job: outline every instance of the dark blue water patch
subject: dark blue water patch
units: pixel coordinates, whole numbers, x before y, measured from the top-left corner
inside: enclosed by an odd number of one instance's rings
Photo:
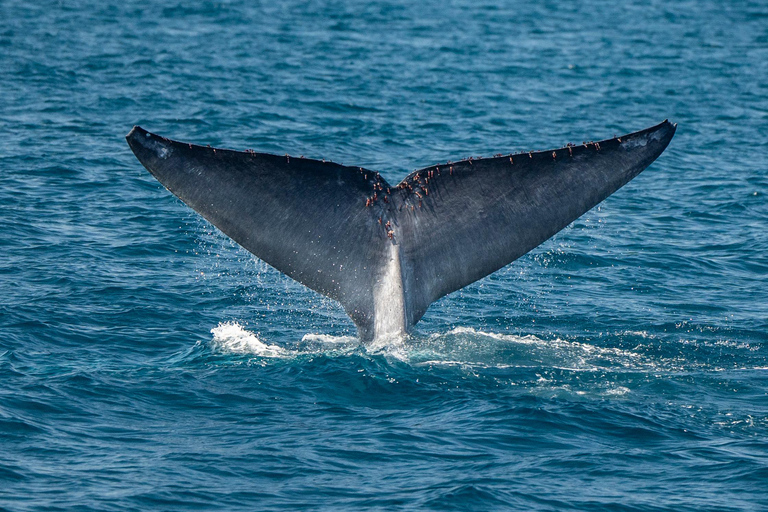
[[[308,479],[317,482],[324,498],[353,507],[376,501],[381,490],[398,495],[403,503],[435,506],[459,494],[469,500],[465,505],[482,507],[499,500],[515,504],[510,489],[525,503],[569,501],[561,492],[544,499],[519,483],[524,477],[540,482],[536,487],[554,490],[553,476],[576,470],[588,480],[629,478],[637,464],[657,466],[659,451],[684,450],[680,443],[687,439],[690,446],[701,446],[703,428],[732,429],[739,423],[710,426],[706,411],[694,409],[690,419],[681,418],[676,409],[687,404],[666,403],[662,394],[685,395],[678,387],[707,387],[706,374],[682,376],[673,373],[662,379],[669,383],[648,390],[644,406],[629,398],[611,399],[599,389],[606,376],[586,380],[562,369],[557,383],[540,368],[493,367],[437,362],[424,365],[391,360],[385,355],[366,355],[353,346],[347,357],[311,352],[273,361],[246,354],[237,357],[199,344],[164,368],[100,371],[87,375],[65,371],[53,376],[49,386],[33,390],[39,397],[55,390],[75,398],[69,417],[61,419],[56,433],[78,448],[68,452],[47,447],[33,456],[77,457],[82,451],[98,458],[106,473],[86,479],[87,486],[116,485],[107,475],[124,475],[144,457],[153,458],[152,472],[167,473],[171,480],[193,483],[201,503],[226,502],[231,494],[216,484],[237,481],[237,499],[265,499],[316,506],[316,494],[307,492]],[[125,502],[137,506],[163,499],[185,506],[188,494],[185,486],[166,485],[151,493],[133,495]],[[402,468],[421,473],[427,466],[433,468],[433,483],[416,485],[403,481]],[[82,443],[134,448],[120,460],[85,448]],[[718,448],[696,449],[698,461],[716,460],[723,455]],[[643,394],[633,383],[657,379],[642,372],[619,382]],[[77,407],[77,403],[97,405],[98,416]],[[205,450],[186,443],[193,439],[204,440]],[[113,393],[127,384],[130,397]],[[140,485],[144,479],[136,474],[129,485]],[[617,445],[628,453],[616,453],[609,446]],[[741,463],[738,471],[750,473]]]

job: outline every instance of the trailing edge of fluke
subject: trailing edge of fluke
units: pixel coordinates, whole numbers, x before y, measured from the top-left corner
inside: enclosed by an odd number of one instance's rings
[[[297,157],[228,150],[172,141],[135,126],[125,138],[138,159],[166,188],[237,243],[267,263],[306,286],[341,303],[358,328],[362,341],[403,334],[421,319],[431,303],[511,263],[546,240],[638,175],[666,149],[677,127],[666,120],[657,126],[611,139],[550,150],[464,160],[435,165],[411,173],[397,185],[391,185],[374,170]]]

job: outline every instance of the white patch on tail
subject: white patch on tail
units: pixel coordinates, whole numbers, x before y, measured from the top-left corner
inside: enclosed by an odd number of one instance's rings
[[[399,246],[395,244],[389,244],[389,260],[374,287],[374,339],[380,340],[386,338],[399,337],[405,334],[405,311],[404,294],[399,251]]]

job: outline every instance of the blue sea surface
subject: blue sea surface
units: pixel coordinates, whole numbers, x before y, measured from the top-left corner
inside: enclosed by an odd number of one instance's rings
[[[0,509],[9,511],[100,510],[470,510],[703,511],[768,510],[768,5],[763,1],[548,2],[357,0],[155,2],[2,0],[0,12]],[[123,138],[134,124],[180,141],[318,158],[379,170],[393,184],[417,167],[473,156],[543,149],[640,130],[667,118],[680,124],[670,147],[647,171],[559,234],[510,266],[434,304],[408,338],[364,347],[341,307],[284,276],[243,250],[166,191],[136,160]]]

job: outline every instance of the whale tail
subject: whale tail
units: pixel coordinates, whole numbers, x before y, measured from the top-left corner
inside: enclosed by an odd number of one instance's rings
[[[675,133],[676,125],[666,122],[622,137],[543,151],[467,160],[431,166],[412,173],[393,187],[375,171],[309,159],[207,147],[173,141],[134,126],[126,138],[137,158],[167,189],[243,247],[278,270],[310,288],[341,303],[358,328],[361,340],[404,332],[417,323],[432,302],[499,269],[541,244],[639,174],[663,152]]]

